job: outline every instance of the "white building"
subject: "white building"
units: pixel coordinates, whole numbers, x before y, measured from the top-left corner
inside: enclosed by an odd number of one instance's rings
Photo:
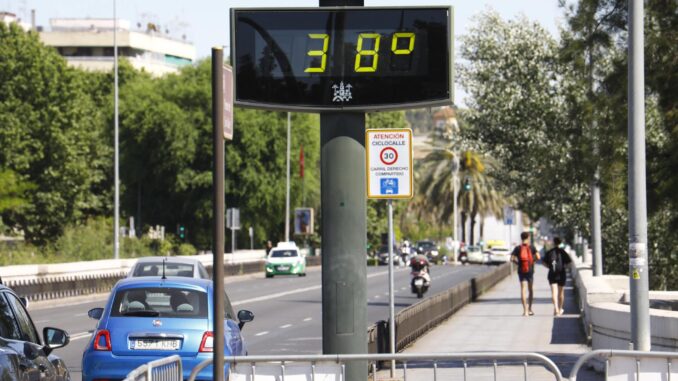
[[[18,18],[16,14],[8,12],[2,11],[0,11],[0,23],[2,23],[9,24],[14,23],[18,25],[23,29],[27,31],[31,29],[31,24],[24,22],[23,22]]]
[[[40,38],[46,45],[55,47],[61,55],[65,57],[70,65],[90,70],[112,70],[114,58],[114,19],[81,19],[73,18],[71,19],[50,19],[50,31],[40,31]],[[181,66],[192,64],[195,60],[196,52],[194,45],[186,41],[172,38],[160,32],[155,24],[149,23],[145,30],[131,30],[129,20],[118,20],[117,41],[119,57],[125,57],[136,69],[142,69],[156,76],[177,72]]]

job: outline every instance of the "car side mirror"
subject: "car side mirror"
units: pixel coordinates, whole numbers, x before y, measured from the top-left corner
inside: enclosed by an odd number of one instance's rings
[[[68,333],[62,329],[50,327],[45,327],[43,330],[43,336],[46,347],[46,352],[51,352],[52,350],[66,346],[70,341],[70,337]]]
[[[240,310],[237,315],[239,321],[238,325],[241,330],[244,327],[245,323],[250,322],[254,320],[254,315],[251,311],[247,310]]]
[[[91,309],[88,312],[88,317],[93,318],[91,319],[99,320],[103,314],[104,309],[100,307],[95,308]]]
[[[28,308],[29,302],[29,300],[25,297],[21,297],[19,298],[20,302],[24,305],[24,307]]]

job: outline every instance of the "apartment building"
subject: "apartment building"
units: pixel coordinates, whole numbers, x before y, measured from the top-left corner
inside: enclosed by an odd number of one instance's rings
[[[50,31],[39,31],[41,40],[47,45],[55,47],[61,55],[65,57],[70,65],[89,70],[112,70],[114,61],[114,19],[74,18],[50,19]],[[196,50],[193,44],[182,39],[173,38],[160,30],[155,24],[149,23],[145,26],[139,24],[133,29],[128,21],[119,19],[117,24],[117,37],[118,55],[127,59],[135,68],[144,70],[156,76],[177,72],[182,66],[192,64],[196,58]]]

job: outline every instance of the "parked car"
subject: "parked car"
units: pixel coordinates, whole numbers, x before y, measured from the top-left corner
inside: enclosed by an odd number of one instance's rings
[[[387,265],[389,262],[389,254],[387,245],[381,245],[377,251],[376,257],[378,258],[380,265]],[[393,251],[394,261],[394,265],[400,266],[404,264],[402,256],[400,250],[394,246]]]
[[[416,241],[415,247],[418,254],[422,254],[426,256],[430,262],[436,262],[439,258],[439,248],[433,241],[427,240]]]
[[[83,353],[82,366],[82,381],[105,380],[122,380],[131,371],[143,364],[174,354],[180,355],[182,362],[184,379],[188,379],[192,369],[204,360],[212,358],[214,337],[213,306],[214,287],[211,280],[172,276],[165,279],[145,277],[123,279],[115,285],[104,308],[92,308],[87,314],[98,321],[97,326]],[[254,316],[250,311],[241,310],[236,315],[226,293],[224,295],[225,321],[219,324],[224,324],[225,356],[243,355],[247,353],[241,330],[246,322],[252,321]],[[199,373],[197,378],[201,380],[212,380],[212,369],[209,367]]]
[[[511,254],[511,250],[507,247],[501,246],[494,246],[488,251],[489,259],[489,263],[506,263],[510,261]]]
[[[20,298],[12,289],[0,284],[0,370],[3,380],[58,381],[70,381],[70,374],[64,361],[53,353],[54,349],[66,346],[70,340],[69,335],[63,330],[46,326],[43,330],[43,340],[41,340],[26,307],[26,299]]]
[[[276,275],[291,275],[306,276],[306,259],[299,251],[295,243],[293,242],[280,242],[276,247],[272,249],[266,259],[265,268],[265,277],[270,278]]]
[[[482,264],[487,262],[487,256],[482,250],[479,246],[474,245],[470,245],[465,247],[467,255],[467,261],[470,263]]]
[[[210,279],[209,274],[202,263],[195,258],[187,257],[164,257],[156,256],[154,257],[146,257],[138,259],[134,266],[130,270],[127,277],[170,276],[188,277],[202,279]]]

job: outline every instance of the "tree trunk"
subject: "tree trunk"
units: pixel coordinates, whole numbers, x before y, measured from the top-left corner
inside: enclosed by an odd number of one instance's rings
[[[470,237],[469,241],[471,245],[474,245],[475,241],[474,233],[474,229],[476,221],[476,217],[477,213],[476,212],[472,212],[470,216]]]
[[[482,216],[480,219],[480,229],[479,234],[480,232],[480,236],[479,238],[480,242],[484,242],[485,241],[484,236],[484,219]]]
[[[467,242],[468,242],[466,239],[466,222],[467,216],[466,212],[461,211],[461,236],[460,241]]]

